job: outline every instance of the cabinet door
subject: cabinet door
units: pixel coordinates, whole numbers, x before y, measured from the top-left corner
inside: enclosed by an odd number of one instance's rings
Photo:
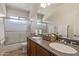
[[[37,51],[37,56],[50,56],[50,53],[46,50],[38,45],[37,44],[37,49],[36,53]]]
[[[36,44],[33,42],[28,38],[27,41],[27,55],[30,56],[36,56]]]
[[[27,55],[30,56],[31,54],[31,42],[29,38],[27,38]]]
[[[31,56],[36,56],[36,44],[35,43],[31,41]]]

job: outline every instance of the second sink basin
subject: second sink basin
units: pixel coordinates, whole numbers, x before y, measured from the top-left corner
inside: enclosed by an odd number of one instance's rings
[[[69,54],[73,54],[78,53],[76,52],[78,51],[73,48],[67,45],[59,43],[53,42],[55,43],[50,43],[49,46],[54,49],[60,52],[66,53]]]
[[[31,37],[34,39],[42,39],[42,37]]]

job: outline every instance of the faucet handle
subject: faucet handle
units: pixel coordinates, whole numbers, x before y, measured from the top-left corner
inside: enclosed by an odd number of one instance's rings
[[[69,43],[72,45],[75,43],[77,43],[72,41]]]
[[[61,40],[63,42],[66,40]]]
[[[65,41],[60,39],[60,40],[58,41],[63,42]]]
[[[74,35],[75,37],[79,37],[79,35]]]

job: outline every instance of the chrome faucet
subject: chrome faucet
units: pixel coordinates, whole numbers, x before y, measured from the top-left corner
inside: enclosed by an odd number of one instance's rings
[[[64,39],[59,41],[62,43],[67,44],[67,43]]]
[[[74,45],[72,44],[77,43],[72,41],[71,40],[70,45]]]

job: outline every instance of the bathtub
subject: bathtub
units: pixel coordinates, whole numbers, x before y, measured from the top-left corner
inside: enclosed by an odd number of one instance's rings
[[[22,48],[23,44],[24,43],[28,44],[25,42],[21,42],[23,43],[19,43],[8,45],[0,46],[0,52],[5,51],[3,52],[7,52],[15,50]]]

